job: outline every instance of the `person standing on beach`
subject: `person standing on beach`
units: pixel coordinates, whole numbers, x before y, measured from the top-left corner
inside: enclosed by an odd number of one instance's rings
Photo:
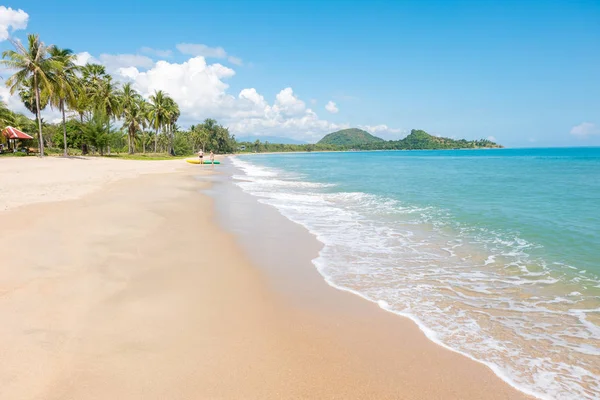
[[[200,151],[198,153],[199,160],[201,165],[203,165],[203,159],[204,153],[202,149],[200,149]]]
[[[212,168],[214,168],[214,155],[213,151],[211,151],[209,156]]]

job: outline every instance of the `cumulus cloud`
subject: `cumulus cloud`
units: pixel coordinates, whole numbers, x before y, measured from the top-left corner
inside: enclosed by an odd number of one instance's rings
[[[10,31],[21,30],[26,28],[27,26],[29,15],[21,9],[15,10],[9,7],[4,6],[0,6],[0,42],[8,39],[10,35]]]
[[[156,49],[149,47],[142,47],[140,50],[141,53],[164,58],[168,58],[172,56],[173,53],[172,50],[166,50]]]
[[[83,66],[87,64],[88,63],[100,63],[100,60],[99,60],[95,58],[88,52],[81,52],[74,55],[76,56],[74,62],[75,64],[79,66]]]
[[[183,54],[193,56],[195,57],[200,56],[206,58],[227,59],[231,63],[235,65],[243,65],[242,59],[234,56],[229,55],[222,47],[211,47],[204,44],[181,43],[176,45],[176,48]]]
[[[325,109],[329,112],[333,114],[338,113],[339,111],[338,107],[337,107],[335,102],[331,101],[330,101],[325,105]]]
[[[496,142],[497,139],[493,136],[489,136],[488,135],[487,140],[494,142]]]
[[[189,125],[209,117],[215,118],[228,127],[235,135],[250,134],[277,135],[307,140],[318,139],[324,134],[333,130],[345,128],[349,125],[338,125],[322,119],[301,100],[290,86],[285,88],[275,95],[275,99],[271,104],[254,88],[243,88],[236,97],[228,92],[229,87],[227,80],[235,75],[235,70],[217,63],[209,65],[203,56],[197,56],[181,63],[172,63],[165,61],[159,61],[145,72],[135,67],[119,68],[116,78],[130,82],[143,96],[148,97],[156,90],[164,90],[178,103],[182,112],[180,124]]]
[[[600,134],[600,128],[593,123],[588,122],[584,122],[575,126],[570,130],[570,134],[583,139],[591,136]]]

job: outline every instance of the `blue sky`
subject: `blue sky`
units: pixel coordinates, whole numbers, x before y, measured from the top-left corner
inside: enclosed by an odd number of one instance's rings
[[[64,0],[59,2],[37,1],[8,2],[3,5],[28,13],[27,29],[9,30],[16,38],[28,32],[38,32],[44,41],[68,48],[119,68],[136,68],[114,73],[125,80],[132,79],[143,94],[164,85],[184,107],[183,124],[214,116],[240,135],[263,134],[312,140],[335,128],[358,125],[386,138],[399,138],[415,127],[441,136],[469,138],[493,137],[510,147],[600,145],[600,1],[263,1],[106,1],[96,3]],[[154,63],[162,58],[166,62],[154,73]],[[196,82],[178,73],[199,76]],[[162,50],[161,56],[145,48]],[[0,44],[2,50],[9,45],[6,40]]]

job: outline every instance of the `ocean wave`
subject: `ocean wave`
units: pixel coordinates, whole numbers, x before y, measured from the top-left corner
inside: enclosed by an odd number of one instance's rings
[[[305,227],[325,245],[313,263],[331,286],[357,294],[391,312],[413,318],[432,341],[486,364],[513,386],[541,398],[590,399],[600,397],[600,366],[597,359],[600,349],[598,279],[567,265],[548,267],[545,261],[530,254],[538,246],[523,239],[515,232],[502,232],[457,223],[447,211],[429,207],[418,207],[368,193],[336,191],[337,187],[302,180],[287,171],[258,166],[236,157],[231,160],[244,174],[234,177],[235,184],[265,203],[275,207],[287,218]]]

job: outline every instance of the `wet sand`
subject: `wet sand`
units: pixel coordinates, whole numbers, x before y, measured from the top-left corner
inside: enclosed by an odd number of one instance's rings
[[[242,218],[246,210],[239,203],[248,200],[218,191],[219,181],[206,170],[185,163],[164,174],[147,174],[108,183],[76,200],[24,205],[0,213],[0,239],[3,244],[0,267],[0,399],[278,399],[282,398],[357,399],[515,399],[525,397],[500,380],[487,367],[431,343],[410,320],[395,316],[353,295],[330,288],[309,263],[319,246],[305,231],[264,206],[253,209],[255,220]],[[245,241],[243,230],[259,224],[268,235]],[[203,188],[211,190],[218,202],[230,201],[231,208],[221,206],[216,216],[213,199],[198,191]],[[236,227],[225,221],[224,215],[238,215]],[[235,237],[219,226],[239,229]],[[212,189],[204,180],[216,180]]]

